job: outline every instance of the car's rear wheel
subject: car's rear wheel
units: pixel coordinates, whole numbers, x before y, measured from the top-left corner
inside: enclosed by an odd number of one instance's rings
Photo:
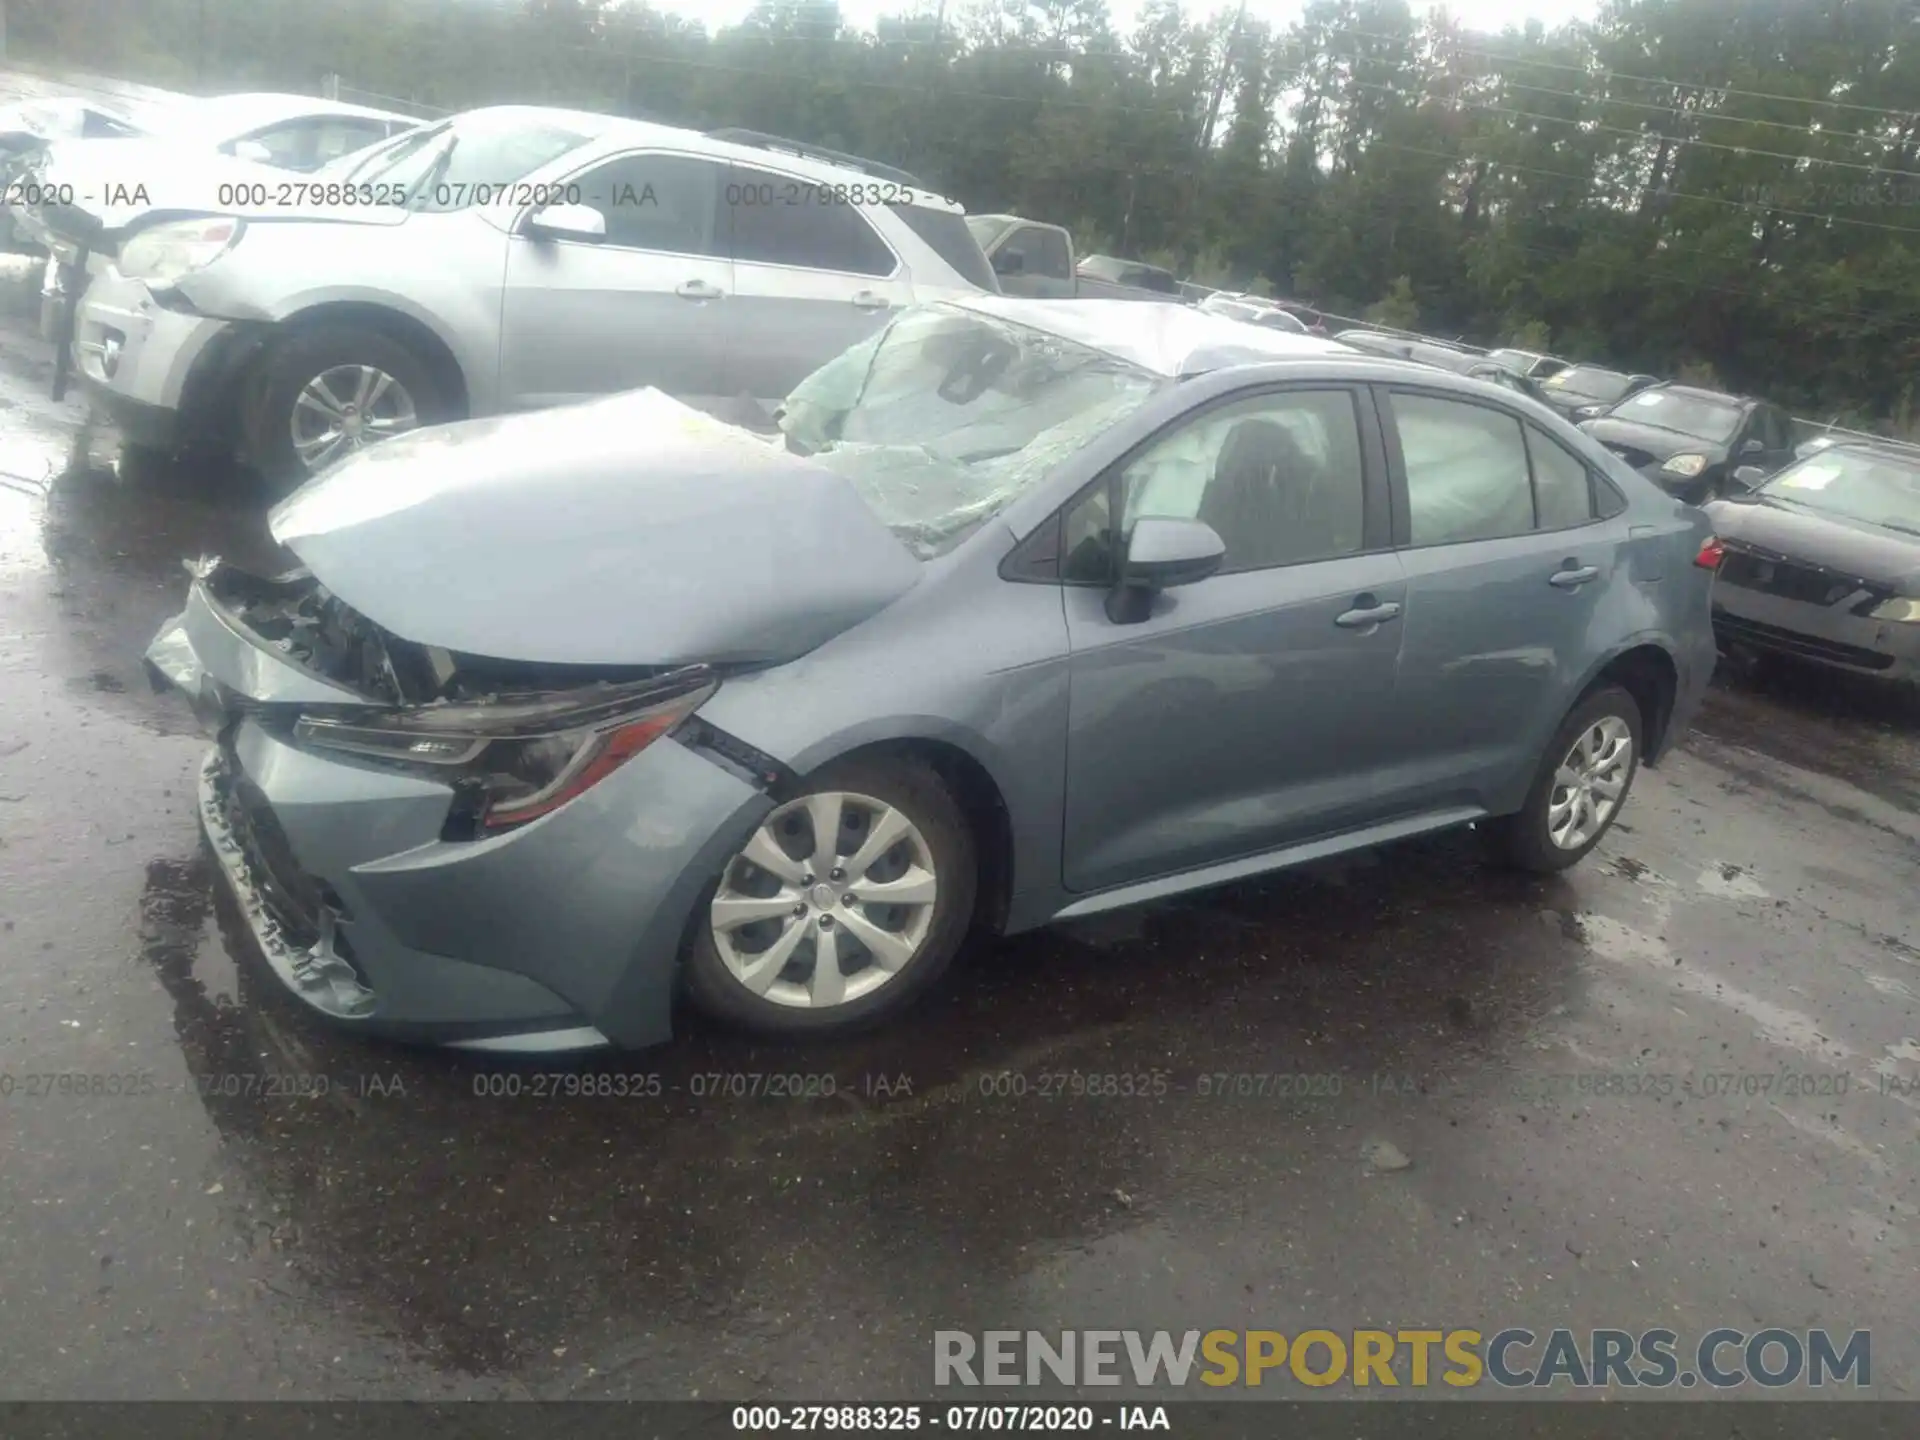
[[[1550,742],[1522,810],[1487,823],[1486,830],[1496,857],[1519,868],[1546,874],[1570,868],[1594,848],[1616,820],[1637,774],[1643,729],[1639,705],[1626,689],[1609,684],[1587,694],[1571,711]]]
[[[248,461],[277,487],[296,484],[344,456],[391,437],[447,418],[441,388],[428,364],[404,344],[376,330],[357,325],[317,325],[286,336],[267,357],[264,375],[246,415],[246,448]]]
[[[827,768],[811,780],[805,793],[775,808],[723,869],[688,946],[686,977],[689,993],[700,1009],[728,1024],[770,1035],[823,1035],[857,1029],[896,1014],[924,993],[950,963],[970,924],[978,881],[975,846],[960,808],[941,780],[923,766],[892,759],[863,759]]]

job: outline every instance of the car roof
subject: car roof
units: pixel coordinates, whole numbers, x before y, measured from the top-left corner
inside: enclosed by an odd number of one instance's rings
[[[1692,398],[1744,408],[1762,403],[1755,398],[1674,382],[1662,382],[1647,389],[1656,389]]]
[[[556,107],[518,105],[480,107],[451,117],[453,121],[482,116],[561,125],[587,135],[591,142],[612,149],[633,145],[692,149],[718,158],[785,172],[822,183],[879,182],[874,174],[804,155],[718,138],[693,128],[652,121]],[[912,189],[912,206],[965,214],[961,205],[925,187],[906,187]],[[1015,217],[977,216],[981,219],[1010,219]]]
[[[1352,352],[1332,341],[1290,331],[1265,328],[1176,302],[1099,299],[1040,300],[984,294],[942,302],[1031,328],[1100,351],[1161,376],[1173,378],[1233,364],[1286,359],[1345,358]]]
[[[209,97],[186,97],[147,104],[132,112],[137,121],[164,129],[186,129],[227,134],[240,133],[282,120],[310,116],[340,116],[420,123],[420,117],[312,96],[274,92],[245,92]]]

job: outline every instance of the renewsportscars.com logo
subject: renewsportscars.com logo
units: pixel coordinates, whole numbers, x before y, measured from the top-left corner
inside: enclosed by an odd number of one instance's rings
[[[1270,1383],[1323,1387],[1346,1383],[1359,1387],[1497,1386],[1505,1388],[1734,1388],[1749,1384],[1767,1388],[1871,1385],[1870,1331],[1852,1331],[1841,1344],[1825,1329],[1711,1329],[1686,1348],[1674,1330],[1554,1329],[1542,1333],[1515,1326],[1490,1335],[1471,1329],[1378,1330],[1234,1331],[936,1331],[934,1339],[935,1386],[1164,1386],[1257,1387]]]

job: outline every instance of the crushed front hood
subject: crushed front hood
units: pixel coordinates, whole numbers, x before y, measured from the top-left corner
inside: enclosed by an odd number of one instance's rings
[[[385,629],[418,644],[506,660],[602,666],[761,663],[793,659],[883,609],[918,583],[920,565],[838,474],[650,389],[560,409],[433,427],[371,447],[308,483],[272,512],[271,531],[335,596]]]

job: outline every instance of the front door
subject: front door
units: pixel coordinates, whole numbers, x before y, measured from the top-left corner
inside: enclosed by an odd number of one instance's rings
[[[649,385],[695,403],[726,395],[727,316],[734,280],[719,231],[725,165],[694,156],[641,152],[606,160],[552,188],[560,199],[573,200],[602,213],[607,233],[596,241],[538,236],[519,223],[509,242],[502,313],[501,390],[503,408],[536,408]]]
[[[1063,571],[1071,656],[1064,874],[1069,890],[1093,891],[1254,854],[1291,841],[1367,824],[1379,811],[1373,779],[1389,735],[1406,582],[1392,550],[1379,438],[1365,389],[1323,386],[1269,391],[1215,406],[1172,427],[1100,487],[1083,496],[1065,515]],[[1228,547],[1222,571],[1202,582],[1165,591],[1142,621],[1118,624],[1105,605],[1118,537],[1143,515],[1195,518],[1212,525]]]

